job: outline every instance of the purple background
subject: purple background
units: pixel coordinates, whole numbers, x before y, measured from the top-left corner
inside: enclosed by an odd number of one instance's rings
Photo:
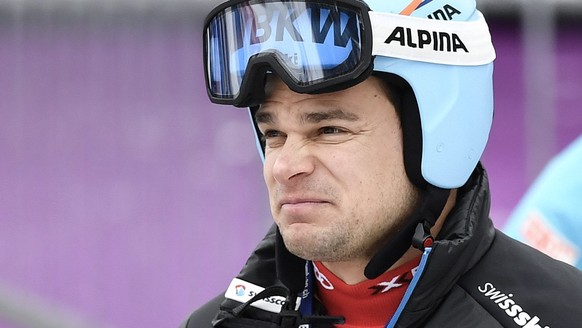
[[[206,299],[224,289],[271,222],[260,165],[246,111],[212,106],[206,98],[201,67],[199,23],[184,15],[152,15],[157,18],[125,20],[123,13],[115,17],[80,16],[73,20],[60,19],[58,15],[30,15],[10,24],[0,24],[0,220],[0,283],[21,293],[105,327],[175,327]],[[499,227],[530,183],[524,171],[528,141],[525,136],[522,50],[518,25],[505,22],[490,23],[498,54],[496,65],[496,110],[493,132],[483,160],[490,174],[493,196],[493,218]],[[556,48],[556,125],[548,127],[555,136],[554,154],[582,132],[582,45],[579,25],[560,28]]]

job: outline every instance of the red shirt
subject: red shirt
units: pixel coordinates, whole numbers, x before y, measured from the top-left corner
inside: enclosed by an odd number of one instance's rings
[[[354,285],[348,285],[332,273],[320,262],[314,262],[315,277],[318,280],[316,294],[326,309],[328,315],[344,317],[346,321],[344,325],[338,325],[337,328],[383,328],[396,311],[415,272],[420,262],[420,256],[397,268],[384,273],[376,279],[364,281]]]

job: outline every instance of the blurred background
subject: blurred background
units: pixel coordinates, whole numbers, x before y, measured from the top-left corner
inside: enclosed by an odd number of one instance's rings
[[[246,111],[214,106],[207,101],[201,64],[201,35],[204,16],[219,1],[173,0],[0,0],[0,328],[91,327],[177,327],[193,309],[226,287],[271,223],[259,159]],[[490,176],[492,193],[492,218],[499,228],[547,161],[582,133],[582,4],[577,0],[478,0],[479,6],[488,18],[498,56],[495,73],[496,113],[490,142],[483,160]]]

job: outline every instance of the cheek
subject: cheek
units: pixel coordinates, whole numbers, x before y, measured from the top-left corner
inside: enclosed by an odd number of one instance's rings
[[[265,156],[263,167],[263,178],[267,186],[268,187],[274,180],[272,173],[273,164],[272,157],[273,156]]]
[[[369,201],[384,202],[389,201],[398,194],[405,191],[408,180],[405,170],[402,155],[394,152],[388,149],[383,150],[375,153],[370,152],[360,159],[361,160],[353,164],[352,174],[356,177],[352,178],[354,189],[354,193],[360,193],[354,196],[357,197],[362,201]]]

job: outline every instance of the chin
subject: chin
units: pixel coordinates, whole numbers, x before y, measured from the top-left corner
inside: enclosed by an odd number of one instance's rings
[[[288,247],[291,246],[291,247],[295,246],[300,247],[304,245],[312,243],[313,239],[316,235],[312,230],[307,227],[299,227],[295,224],[281,231],[282,236],[285,243]]]
[[[336,249],[338,248],[327,244],[321,240],[321,236],[306,234],[287,234],[287,236],[283,235],[283,239],[286,247],[291,253],[305,260],[314,261],[336,261],[339,254],[341,254],[341,250]]]
[[[321,261],[321,254],[316,254],[311,247],[310,247],[306,245],[291,245],[291,247],[287,246],[288,250],[294,255],[302,259],[309,261]]]
[[[286,229],[282,234],[283,240],[287,249],[293,254],[304,259],[309,260],[313,260],[313,250],[318,248],[316,244],[317,240],[317,235],[308,231],[298,231],[295,229]]]

